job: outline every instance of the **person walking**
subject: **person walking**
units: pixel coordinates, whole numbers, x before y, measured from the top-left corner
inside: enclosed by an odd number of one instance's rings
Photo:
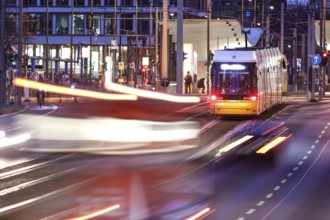
[[[191,93],[192,88],[191,83],[192,85],[192,77],[190,73],[190,71],[188,71],[184,78],[185,84],[185,92],[186,94]]]
[[[204,93],[205,89],[205,78],[202,78],[198,80],[197,84],[197,88],[202,89],[202,93]]]

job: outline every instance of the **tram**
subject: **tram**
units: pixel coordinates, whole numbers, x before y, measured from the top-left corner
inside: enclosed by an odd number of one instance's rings
[[[263,112],[282,102],[282,95],[287,89],[287,81],[286,60],[278,48],[254,49],[249,48],[245,49],[240,49],[235,49],[219,50],[215,52],[210,73],[211,86],[210,101],[210,110],[211,114],[226,115],[235,115],[258,116]]]

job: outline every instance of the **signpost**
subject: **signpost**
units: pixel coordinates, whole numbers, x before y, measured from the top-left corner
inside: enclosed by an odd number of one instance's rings
[[[314,70],[315,69],[319,69],[320,63],[321,65],[321,60],[322,60],[320,55],[319,54],[315,54],[311,57],[311,61],[313,65]]]
[[[320,67],[322,60],[321,56],[319,54],[315,54],[311,56],[312,68],[316,70],[318,75],[319,73],[320,75]],[[315,71],[312,71],[312,76],[311,89],[312,97],[315,97],[314,96],[314,92],[315,92],[314,88],[315,84],[314,86],[315,81],[314,78],[314,74],[313,72]],[[314,98],[311,98],[310,102],[311,101],[314,101]],[[319,86],[321,86],[320,82],[320,78],[319,81]],[[320,88],[319,89],[320,91]]]

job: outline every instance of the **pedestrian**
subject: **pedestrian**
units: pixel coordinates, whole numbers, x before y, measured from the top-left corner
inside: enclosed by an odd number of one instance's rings
[[[205,89],[205,78],[202,78],[198,80],[197,84],[197,88],[202,89],[202,93],[204,93]]]
[[[192,88],[191,83],[192,85],[192,76],[190,75],[190,71],[188,71],[184,78],[185,84],[185,92],[186,94],[191,93]]]

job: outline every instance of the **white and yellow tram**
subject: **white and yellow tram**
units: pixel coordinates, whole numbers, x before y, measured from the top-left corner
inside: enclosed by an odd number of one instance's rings
[[[211,80],[210,109],[211,114],[228,115],[247,115],[256,116],[269,109],[273,106],[279,104],[282,100],[282,93],[286,92],[287,88],[287,75],[285,61],[285,56],[283,56],[278,48],[256,49],[249,49],[219,50],[215,52],[211,69],[210,80]]]

